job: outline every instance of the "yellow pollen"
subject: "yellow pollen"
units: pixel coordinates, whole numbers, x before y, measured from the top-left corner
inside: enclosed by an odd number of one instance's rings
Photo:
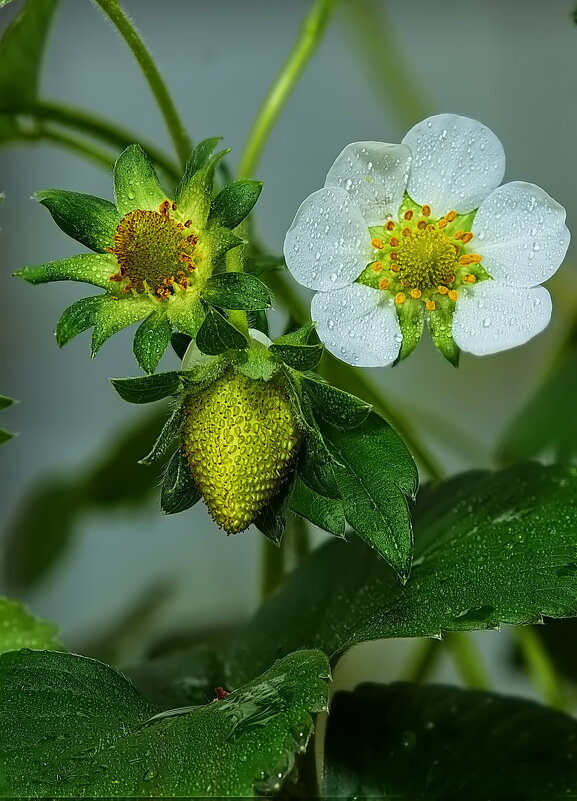
[[[427,301],[426,302],[426,306],[427,310],[431,311],[435,310],[436,306],[435,302],[433,300],[429,300]]]
[[[448,220],[445,218],[441,218],[438,223],[438,227],[441,229],[445,228],[448,224]]]
[[[396,264],[392,264],[390,270],[395,273],[399,273],[400,271],[400,267]]]
[[[408,221],[409,221],[413,218],[414,214],[415,213],[411,210],[407,210],[404,214],[404,219]]]
[[[396,225],[394,221],[392,220],[388,220],[385,226],[386,230],[390,231],[394,230],[394,229]]]
[[[412,289],[410,293],[411,297],[415,299],[419,299],[420,298],[422,294],[421,290],[417,289]]]
[[[465,254],[465,255],[460,256],[459,260],[459,264],[463,266],[467,266],[471,264],[472,260],[470,256]]]
[[[456,211],[452,210],[447,213],[446,218],[449,222],[453,222],[456,219],[457,215]]]
[[[406,300],[406,296],[404,293],[400,292],[395,296],[395,303],[399,305],[403,304]]]
[[[395,237],[391,237],[389,240],[389,245],[392,247],[397,247],[399,244],[399,239]]]
[[[442,295],[444,295],[448,293],[449,291],[447,287],[443,285],[439,285],[437,288],[438,293]]]
[[[379,272],[383,270],[383,266],[382,262],[378,261],[377,261],[372,264],[372,270],[375,272]]]
[[[467,243],[471,241],[474,237],[473,233],[469,232],[465,232],[461,238],[462,243]]]
[[[467,283],[472,284],[476,282],[476,278],[473,274],[467,274],[463,276],[463,281]]]
[[[394,251],[390,253],[389,256],[392,261],[395,261],[398,257],[398,253],[395,251]]]
[[[470,254],[471,263],[475,264],[479,264],[481,262],[482,258],[479,254]]]
[[[450,300],[454,302],[457,300],[458,296],[458,292],[455,290],[451,290],[449,291],[448,292],[448,296]]]
[[[427,225],[426,221],[422,219],[417,224],[417,228],[420,230],[424,230],[427,226]]]
[[[371,243],[372,247],[378,250],[381,250],[384,246],[384,244],[382,240],[378,238],[372,238]]]
[[[390,286],[391,281],[385,278],[380,280],[379,285],[379,289],[383,290],[387,290]]]
[[[463,236],[465,232],[462,230],[457,230],[459,231],[455,232],[454,237],[456,240],[460,240]]]
[[[426,204],[422,206],[421,210],[422,214],[426,217],[430,217],[431,215],[431,207],[427,204]]]
[[[454,272],[456,259],[452,244],[444,234],[433,226],[424,229],[418,228],[400,243],[395,260],[400,270],[400,277],[408,282],[409,286],[421,291],[432,288],[446,281],[446,277]]]
[[[406,237],[411,235],[411,229],[408,227],[407,227],[402,230],[402,233],[405,238]]]

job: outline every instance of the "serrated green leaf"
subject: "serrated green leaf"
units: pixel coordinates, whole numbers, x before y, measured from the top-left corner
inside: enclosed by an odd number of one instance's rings
[[[140,464],[149,465],[166,454],[178,436],[181,428],[184,417],[184,412],[182,404],[180,402],[174,409],[162,429],[149,454],[139,461]]]
[[[316,552],[306,565],[294,572],[280,592],[264,606],[238,636],[232,659],[234,677],[253,675],[278,656],[303,646],[320,648],[333,656],[362,641],[392,637],[438,637],[442,632],[492,628],[502,623],[519,624],[538,622],[542,616],[571,617],[577,612],[577,570],[573,569],[577,544],[577,470],[571,467],[530,464],[494,473],[478,472],[447,481],[429,492],[422,513],[417,504],[415,560],[408,583],[402,588],[384,562],[361,543],[333,542]]]
[[[57,641],[58,628],[53,624],[37,617],[27,610],[25,606],[17,601],[0,596],[0,654],[11,651],[16,651],[23,648],[32,649],[60,649],[62,645]]]
[[[311,370],[315,368],[321,360],[323,353],[323,347],[321,344],[309,345],[294,345],[273,343],[270,347],[270,351],[276,355],[286,364],[293,369],[302,371]]]
[[[151,313],[137,329],[133,343],[133,351],[139,365],[146,373],[153,373],[157,366],[170,342],[172,330],[171,326],[164,311],[158,310]]]
[[[155,211],[168,198],[162,188],[151,160],[138,144],[132,144],[122,152],[115,163],[113,172],[115,201],[119,214],[124,215],[136,209]]]
[[[251,180],[240,180],[228,184],[221,190],[212,203],[208,220],[208,225],[218,225],[231,229],[236,228],[250,213],[257,201],[262,190],[262,182]]]
[[[308,488],[301,480],[297,478],[291,499],[290,508],[294,512],[320,528],[340,538],[344,537],[346,524],[342,500],[333,499],[320,496]]]
[[[123,298],[118,298],[108,295],[103,295],[100,303],[96,309],[94,317],[94,325],[91,344],[91,357],[95,356],[103,345],[111,336],[141,320],[149,315],[154,302],[147,297],[136,296]]]
[[[35,285],[50,282],[67,280],[84,282],[110,290],[112,285],[111,276],[117,272],[117,266],[113,256],[109,254],[82,254],[50,262],[43,265],[26,267],[16,271],[13,275]]]
[[[65,309],[58,322],[55,332],[57,344],[62,347],[78,335],[82,333],[93,326],[95,321],[97,312],[104,301],[105,295],[99,295],[80,299]]]
[[[407,799],[425,798],[429,801],[485,801],[489,799],[550,799],[571,796],[577,792],[577,767],[574,760],[577,722],[569,716],[527,700],[442,686],[419,686],[406,683],[387,685],[363,684],[352,693],[338,693],[333,700],[327,728],[323,789],[323,797]]]
[[[196,336],[196,343],[200,351],[209,355],[219,355],[229,350],[247,349],[248,342],[244,335],[227,320],[220,313],[210,307],[207,311],[205,318]]]
[[[4,764],[0,776],[0,794],[9,796],[174,797],[205,796],[208,789],[213,796],[253,797],[256,790],[274,792],[292,768],[295,754],[306,745],[313,727],[312,714],[326,708],[328,668],[325,656],[316,651],[304,651],[288,656],[250,684],[233,692],[227,699],[202,706],[159,714],[161,710],[141,696],[123,676],[100,662],[75,655],[52,652],[9,653],[0,657],[0,712],[5,723],[0,732],[0,751]]]
[[[346,520],[360,537],[379,553],[395,570],[403,581],[408,576],[412,557],[412,527],[406,496],[415,496],[418,480],[417,470],[410,454],[397,433],[378,415],[371,413],[367,419],[355,428],[344,430],[323,422],[321,428],[325,444],[336,460],[333,467],[337,485],[343,501]]]
[[[217,274],[208,279],[202,294],[205,301],[220,308],[238,310],[257,310],[271,307],[270,291],[266,285],[257,278],[245,273],[227,272]]]
[[[314,374],[310,374],[302,379],[303,388],[310,400],[314,413],[334,426],[349,428],[360,425],[367,417],[372,408],[372,406],[359,398],[335,387]]]
[[[130,403],[148,403],[160,400],[176,393],[180,387],[180,371],[170,371],[151,375],[128,378],[111,379],[112,384],[122,399]]]
[[[204,167],[205,167],[218,143],[222,140],[222,137],[213,137],[201,141],[193,150],[185,166],[183,174],[175,191],[175,201],[179,207],[184,203],[184,201],[188,186],[194,174]]]
[[[4,33],[0,42],[0,104],[5,107],[18,108],[35,100],[38,93],[40,70],[45,46],[54,13],[58,4],[58,0],[29,0]]]
[[[95,252],[104,253],[108,247],[112,247],[115,229],[122,218],[113,204],[99,197],[63,190],[50,189],[36,192],[33,197],[47,208],[54,220],[61,229],[71,237]]]
[[[161,490],[161,510],[167,514],[175,514],[190,508],[200,500],[202,496],[193,478],[186,457],[179,446],[169,461],[164,477]]]

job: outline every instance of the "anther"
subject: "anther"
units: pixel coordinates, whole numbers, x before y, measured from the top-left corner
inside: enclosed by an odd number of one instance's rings
[[[399,273],[400,271],[400,267],[396,264],[393,263],[390,268],[393,273]]]
[[[402,232],[403,236],[407,237],[411,235],[411,229],[408,227],[407,227],[402,230]]]
[[[172,210],[175,211],[177,210],[177,206],[176,202],[173,201],[172,204]]]
[[[422,214],[426,217],[430,217],[431,215],[431,207],[427,204],[426,204],[422,206],[421,210]]]
[[[431,223],[430,223],[425,227],[430,231],[435,230],[435,225]]]
[[[386,230],[390,231],[394,230],[394,229],[396,225],[394,221],[393,220],[389,220],[385,225]]]
[[[189,219],[185,221],[184,226],[186,228],[188,228],[192,226],[192,221],[193,220]]]
[[[419,299],[420,298],[422,294],[421,290],[415,288],[413,289],[412,289],[410,293],[411,297],[415,299]]]
[[[455,290],[451,290],[448,292],[448,296],[451,301],[455,302],[458,298],[458,292]]]
[[[463,243],[467,243],[471,241],[474,237],[473,233],[469,232],[465,232],[461,238],[461,239]]]
[[[445,228],[448,224],[448,220],[445,218],[441,218],[438,223],[439,230]]]
[[[372,264],[372,270],[376,272],[379,272],[383,270],[383,266],[382,262],[378,261],[377,261]]]
[[[452,284],[455,280],[455,275],[453,274],[449,274],[445,279],[445,284]]]
[[[379,238],[373,238],[371,241],[371,246],[376,249],[380,250],[384,248],[384,244],[382,240]]]
[[[410,281],[406,280],[407,279],[402,279],[400,283],[404,288],[408,288],[410,285]]]
[[[379,289],[384,290],[390,289],[389,288],[391,283],[389,279],[384,278],[380,280],[379,285]]]
[[[436,306],[435,301],[431,300],[429,300],[426,302],[426,306],[427,310],[431,311],[435,310]]]
[[[396,261],[398,258],[398,253],[395,251],[394,251],[389,254],[391,261]]]
[[[403,214],[404,219],[408,221],[412,219],[414,215],[414,213],[413,211],[409,209]]]
[[[480,263],[482,259],[481,255],[477,254],[470,254],[471,263],[475,264],[479,264]]]
[[[457,217],[457,213],[455,210],[451,210],[446,214],[446,218],[449,222],[453,222],[456,218]]]
[[[477,277],[472,274],[467,274],[463,276],[463,281],[469,284],[471,284],[475,283],[477,279],[475,278]]]
[[[466,254],[463,255],[459,257],[459,264],[463,266],[466,266],[472,263],[472,260],[470,256]]]
[[[170,208],[171,206],[170,201],[166,200],[160,204],[158,211],[162,214],[162,215],[168,217],[169,215]]]
[[[424,230],[427,226],[427,225],[426,221],[422,219],[417,224],[417,228],[420,230]]]
[[[404,293],[400,292],[396,294],[395,299],[395,303],[399,305],[403,304],[406,300],[406,296]]]
[[[438,293],[442,295],[444,295],[448,293],[449,291],[447,287],[443,285],[439,285],[437,288]]]
[[[463,236],[465,232],[462,230],[457,230],[459,231],[455,232],[454,237],[456,240],[460,240]]]
[[[391,237],[389,240],[389,245],[392,247],[398,247],[399,243],[399,239],[395,237]]]

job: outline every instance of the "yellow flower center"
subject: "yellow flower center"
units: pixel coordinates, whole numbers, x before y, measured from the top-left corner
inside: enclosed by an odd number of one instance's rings
[[[398,265],[400,278],[408,281],[410,286],[420,290],[433,288],[440,284],[450,283],[449,279],[455,272],[457,257],[454,246],[449,239],[439,229],[412,230],[408,235],[403,236],[397,251],[396,264]]]
[[[189,219],[183,224],[170,217],[170,209],[176,211],[176,206],[166,201],[155,211],[135,210],[125,215],[116,228],[113,239],[114,247],[107,250],[116,257],[119,268],[119,272],[111,276],[111,280],[124,284],[124,291],[149,292],[162,300],[173,294],[176,288],[186,289],[190,284],[190,277],[196,266],[193,254],[198,241],[196,234],[189,232],[193,222]]]

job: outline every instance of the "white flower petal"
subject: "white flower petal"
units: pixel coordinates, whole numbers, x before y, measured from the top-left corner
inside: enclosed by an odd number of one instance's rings
[[[338,186],[344,188],[356,202],[369,226],[383,225],[388,216],[396,217],[403,199],[409,174],[410,152],[409,148],[400,144],[390,144],[378,142],[356,142],[346,146],[337,158],[328,173],[324,186]]]
[[[325,347],[339,359],[353,365],[363,367],[377,367],[390,365],[398,356],[402,340],[400,328],[393,301],[385,297],[382,292],[360,284],[356,284],[331,292],[317,294],[312,298],[311,313],[312,319],[317,322],[316,330]]]
[[[542,283],[554,274],[564,259],[570,240],[570,234],[565,224],[566,213],[564,208],[539,187],[533,184],[522,182],[512,182],[499,187],[484,200],[476,214],[472,228],[475,237],[470,248],[483,257],[482,265],[493,278],[514,286],[529,287]]]
[[[359,208],[347,192],[339,187],[326,187],[315,192],[305,199],[299,208],[292,224],[286,235],[284,246],[284,254],[288,268],[299,283],[311,289],[327,291],[349,285],[356,279],[373,258],[370,233]]]
[[[544,330],[550,320],[552,308],[550,295],[544,287],[527,288],[511,287],[496,281],[485,281],[465,290],[461,290],[462,294],[457,301],[453,322],[453,336],[456,343],[460,348],[476,355],[485,355],[498,352],[523,344]]]
[[[505,154],[500,141],[491,130],[481,123],[466,117],[452,114],[441,114],[424,120],[416,125],[408,132],[403,141],[411,150],[412,160],[407,192],[416,203],[430,205],[434,216],[439,217],[453,209],[460,213],[465,213],[477,208],[486,196],[501,183],[505,169]]]

